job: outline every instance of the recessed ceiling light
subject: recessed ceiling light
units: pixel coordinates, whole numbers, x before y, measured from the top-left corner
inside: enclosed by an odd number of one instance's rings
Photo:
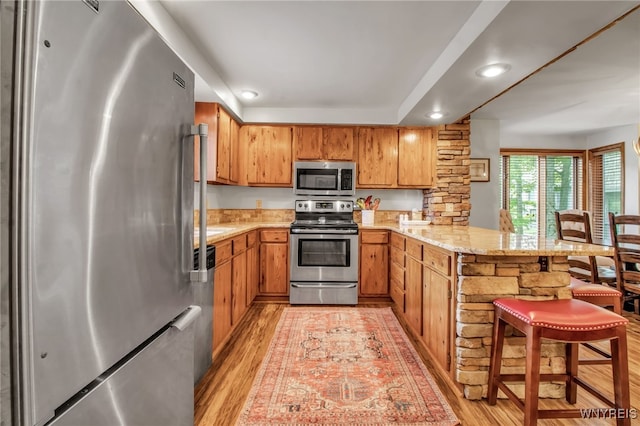
[[[439,119],[443,117],[444,115],[443,113],[438,111],[435,111],[429,114],[429,116],[430,118],[435,119]]]
[[[241,92],[241,96],[246,99],[253,99],[257,97],[258,95],[258,93],[254,91],[248,90],[244,90]]]
[[[490,78],[498,76],[510,70],[511,66],[505,63],[497,63],[484,66],[476,70],[475,74],[480,77]]]

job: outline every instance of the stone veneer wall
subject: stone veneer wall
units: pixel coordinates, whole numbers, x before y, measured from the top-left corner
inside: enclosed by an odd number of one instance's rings
[[[540,256],[493,256],[460,254],[457,261],[458,279],[456,317],[456,355],[455,376],[457,381],[463,385],[465,399],[479,400],[487,395],[494,315],[493,300],[500,297],[513,297],[532,300],[547,300],[557,298],[571,298],[571,293],[568,287],[570,280],[568,260],[564,256],[548,257],[547,271],[541,271]],[[507,337],[504,344],[502,374],[525,374],[525,339],[520,332],[513,333],[512,327],[507,327]],[[541,372],[558,374],[565,373],[565,351],[563,343],[549,343],[542,346]],[[564,384],[556,383],[541,383],[539,396],[550,398],[565,398]],[[519,397],[524,398],[524,382],[508,385]],[[500,390],[500,396],[505,397]]]
[[[438,127],[435,186],[424,190],[424,196],[423,209],[435,225],[469,225],[469,218],[471,206],[470,201],[470,118],[466,117],[458,122]]]

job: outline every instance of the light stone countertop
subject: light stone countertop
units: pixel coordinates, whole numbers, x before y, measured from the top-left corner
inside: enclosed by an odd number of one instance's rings
[[[207,244],[210,245],[214,244],[223,240],[237,236],[247,232],[261,228],[289,228],[291,223],[290,221],[288,222],[258,222],[236,223],[225,223],[210,225],[206,228],[209,230],[216,230],[214,231],[224,230],[223,232],[213,235],[207,236]],[[194,248],[199,247],[199,235],[196,233],[193,240]]]
[[[398,223],[392,222],[383,222],[368,226],[359,225],[361,230],[374,229],[390,230],[438,247],[454,252],[473,254],[501,256],[533,255],[554,256],[581,255],[614,256],[614,247],[569,242],[512,233],[502,233],[496,230],[467,226],[435,225],[400,227]],[[226,231],[207,237],[207,244],[212,244],[260,228],[286,228],[290,227],[290,222],[252,222],[248,223],[227,223],[212,225],[207,228],[217,230],[228,229]],[[194,248],[199,246],[199,238],[194,236]]]
[[[398,223],[389,222],[387,223],[377,223],[371,226],[361,226],[360,230],[373,229],[385,229],[394,231],[432,245],[454,252],[473,254],[501,256],[508,255],[532,255],[555,256],[580,255],[614,256],[614,251],[613,247],[588,244],[574,243],[528,235],[509,233],[502,233],[496,230],[468,226],[430,225],[400,227]]]

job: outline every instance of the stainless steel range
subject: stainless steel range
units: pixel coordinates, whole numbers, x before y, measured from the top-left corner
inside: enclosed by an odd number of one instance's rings
[[[296,200],[295,205],[295,220],[291,225],[290,304],[329,304],[356,305],[358,297],[358,226],[353,219],[353,200],[317,200]]]

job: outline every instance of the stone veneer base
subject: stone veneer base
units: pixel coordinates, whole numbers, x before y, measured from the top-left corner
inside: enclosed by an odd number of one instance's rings
[[[488,386],[488,373],[490,361],[494,315],[492,300],[503,297],[512,297],[533,300],[543,300],[571,298],[571,292],[568,287],[570,280],[568,260],[566,256],[545,257],[547,262],[547,271],[542,270],[542,256],[492,256],[459,254],[457,261],[458,281],[456,311],[456,338],[455,345],[456,353],[455,380],[462,385],[465,398],[472,400],[486,398]],[[504,349],[502,369],[502,374],[525,374],[525,338],[508,326]],[[542,345],[541,373],[565,373],[565,344],[556,342]],[[565,387],[563,383],[540,383],[540,398],[564,398]],[[508,385],[519,397],[524,398],[524,384]],[[505,398],[503,393],[499,391],[500,397]]]

